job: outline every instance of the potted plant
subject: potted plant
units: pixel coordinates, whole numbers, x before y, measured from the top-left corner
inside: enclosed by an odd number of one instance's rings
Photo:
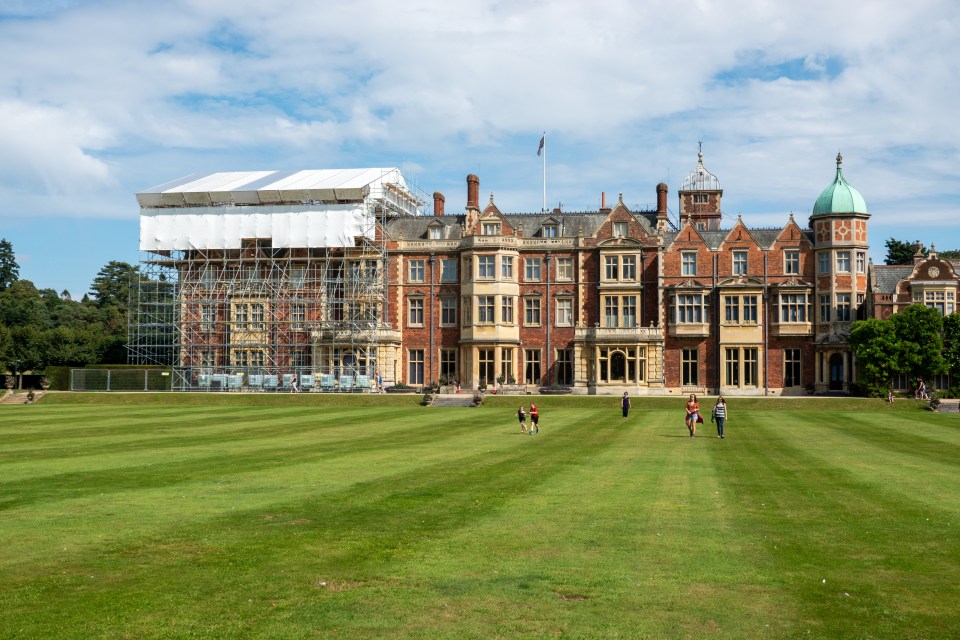
[[[385,388],[387,393],[415,393],[417,390],[413,387],[406,384],[403,380],[400,380],[393,386]]]
[[[547,387],[541,387],[538,392],[543,395],[553,395],[572,394],[572,388],[565,386],[560,386],[555,384]]]

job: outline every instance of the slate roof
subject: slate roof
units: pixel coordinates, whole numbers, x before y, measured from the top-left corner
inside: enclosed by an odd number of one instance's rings
[[[872,281],[874,293],[885,293],[894,294],[898,282],[910,276],[915,266],[911,264],[909,265],[873,265],[872,270]]]
[[[783,228],[763,228],[753,229],[746,227],[750,234],[762,249],[769,250],[783,231]],[[723,229],[715,231],[699,231],[708,247],[712,250],[718,250],[732,229]],[[672,231],[665,234],[665,244],[670,245],[680,233],[679,231]],[[812,244],[814,241],[814,234],[813,230],[807,229],[800,230]]]
[[[415,216],[396,218],[388,221],[386,227],[386,235],[393,239],[398,239],[402,235],[405,240],[428,239],[428,228],[438,223],[443,225],[442,240],[461,240],[461,226],[466,219],[466,215],[445,215],[443,216]]]
[[[558,237],[577,237],[582,226],[583,235],[587,237],[593,236],[608,217],[610,212],[562,212],[527,214],[503,214],[504,219],[515,228],[523,227],[523,234],[525,238],[539,237],[545,223],[555,221],[558,226]],[[386,233],[391,239],[398,239],[401,233],[405,240],[425,239],[429,237],[428,228],[439,223],[444,227],[443,240],[461,240],[461,229],[466,220],[466,214],[448,215],[441,216],[415,216],[392,219],[387,222]],[[655,235],[656,212],[631,212],[649,235]]]

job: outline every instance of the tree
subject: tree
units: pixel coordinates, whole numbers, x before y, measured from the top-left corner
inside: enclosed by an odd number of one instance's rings
[[[45,340],[42,332],[30,326],[22,326],[11,329],[11,343],[10,362],[15,365],[18,373],[35,370],[44,367],[44,356],[46,352]]]
[[[13,359],[12,352],[12,342],[11,331],[1,323],[0,325],[0,373],[4,370]]]
[[[873,318],[853,323],[848,340],[856,357],[859,382],[867,389],[868,395],[879,397],[885,396],[895,374],[900,372],[899,354],[901,347],[892,322]]]
[[[960,376],[960,314],[953,314],[946,316],[943,320],[943,355],[945,364],[953,374],[955,378]]]
[[[925,254],[926,250],[920,242],[911,243],[898,240],[891,237],[885,243],[887,250],[887,254],[885,261],[885,265],[895,265],[912,264],[914,255],[919,249]]]
[[[9,327],[30,326],[37,328],[44,329],[50,326],[48,310],[41,297],[39,292],[31,281],[18,279],[5,289],[0,292],[0,321]]]
[[[937,254],[939,258],[946,260],[956,260],[960,259],[960,250],[948,250],[944,251],[938,251]]]
[[[900,348],[899,355],[901,372],[925,378],[944,372],[946,367],[943,356],[943,340],[942,336],[943,316],[935,309],[919,304],[913,304],[890,317]]]
[[[42,343],[46,349],[43,359],[45,366],[83,366],[97,362],[97,354],[98,342],[101,338],[100,334],[89,331],[77,330],[67,327],[60,326],[46,332]]]
[[[129,303],[130,287],[139,276],[139,267],[132,266],[128,263],[119,261],[111,261],[100,270],[92,283],[90,292],[96,297],[96,306],[101,308],[109,306],[114,306],[126,309]]]
[[[5,239],[0,239],[0,291],[4,290],[19,278],[19,265],[17,264],[11,243]]]

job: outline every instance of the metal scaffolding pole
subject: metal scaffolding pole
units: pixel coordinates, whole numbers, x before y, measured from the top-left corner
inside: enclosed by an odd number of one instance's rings
[[[283,390],[362,391],[374,388],[382,353],[393,332],[385,317],[388,250],[382,229],[388,219],[409,214],[412,201],[418,209],[426,201],[406,188],[386,181],[385,175],[379,189],[363,198],[359,229],[352,246],[274,247],[270,237],[243,239],[239,249],[196,249],[141,252],[141,278],[134,284],[129,325],[129,359],[132,364],[160,364],[172,367],[174,390]]]

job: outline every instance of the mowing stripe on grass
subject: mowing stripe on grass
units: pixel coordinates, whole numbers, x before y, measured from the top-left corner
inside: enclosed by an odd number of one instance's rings
[[[960,580],[955,526],[960,495],[954,422],[902,405],[819,403],[824,412],[801,410],[802,402],[739,400],[732,404],[727,440],[718,440],[708,423],[694,440],[686,437],[676,399],[636,400],[630,421],[622,421],[614,398],[542,398],[542,434],[520,435],[513,413],[517,399],[494,398],[479,409],[422,408],[368,399],[293,398],[289,406],[259,400],[216,398],[210,406],[190,398],[186,402],[72,406],[42,404],[2,413],[0,453],[2,515],[0,570],[0,637],[261,638],[504,638],[527,637],[630,638],[953,638],[960,618],[954,606]]]

